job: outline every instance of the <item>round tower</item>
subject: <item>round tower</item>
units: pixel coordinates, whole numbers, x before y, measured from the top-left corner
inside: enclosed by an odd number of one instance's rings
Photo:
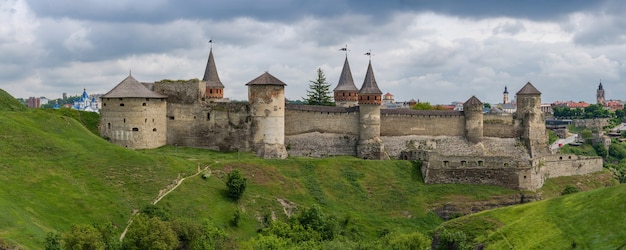
[[[153,92],[130,75],[102,97],[101,119],[99,129],[102,136],[109,139],[113,143],[121,146],[138,149],[145,148],[156,148],[165,145],[167,141],[166,110],[166,96]]]
[[[382,99],[382,93],[377,85],[370,60],[364,81],[362,86],[358,93],[359,115],[359,123],[360,127],[359,132],[359,141],[357,147],[357,156],[364,159],[384,159],[384,146],[380,137],[380,118]]]
[[[473,143],[481,142],[483,135],[483,103],[479,99],[473,96],[463,104],[463,110],[465,118],[465,135],[467,140]]]
[[[521,89],[516,93],[517,107],[516,117],[520,122],[522,131],[521,132],[521,138],[525,143],[529,152],[531,157],[539,156],[548,153],[548,137],[546,132],[544,115],[541,109],[541,93],[529,82]]]
[[[284,88],[286,84],[270,74],[266,72],[245,85],[248,85],[248,97],[252,119],[252,144],[257,155],[264,158],[278,158],[283,159],[287,157],[287,152],[284,145],[285,119],[285,105]]]
[[[202,81],[204,81],[206,85],[205,94],[207,101],[214,101],[219,100],[224,98],[224,86],[221,82],[218,75],[211,47],[204,75]]]
[[[333,90],[334,94],[334,99],[337,106],[346,107],[350,107],[357,106],[358,102],[358,90],[355,85],[353,79],[348,61],[347,56],[346,56],[344,64],[337,87]]]

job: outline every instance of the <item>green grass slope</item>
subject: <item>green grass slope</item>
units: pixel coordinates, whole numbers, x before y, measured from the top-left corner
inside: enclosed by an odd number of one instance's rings
[[[26,107],[12,96],[8,93],[2,89],[0,89],[0,111],[22,111],[26,109]]]
[[[572,248],[593,249],[617,249],[626,246],[626,202],[626,185],[625,184],[567,195],[557,198],[527,204],[488,211],[449,221],[444,223],[441,228],[450,231],[463,231],[474,244],[486,244],[486,249],[568,249]]]
[[[181,173],[194,173],[197,167],[189,162],[164,156],[147,156],[141,153],[112,145],[90,132],[73,118],[52,113],[39,111],[27,112],[0,112],[0,239],[11,244],[16,244],[28,249],[37,249],[42,247],[47,232],[56,231],[67,231],[72,224],[85,224],[110,222],[122,229],[133,210],[142,208],[155,198],[161,188],[166,186]]]

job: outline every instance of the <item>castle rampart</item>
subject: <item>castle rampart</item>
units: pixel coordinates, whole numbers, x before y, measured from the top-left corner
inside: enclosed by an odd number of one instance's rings
[[[432,111],[420,110],[398,109],[383,109],[381,112],[381,123],[380,132],[381,136],[394,136],[417,135],[444,136],[462,136],[464,132],[465,124],[463,112],[457,111]]]
[[[285,135],[288,136],[314,132],[325,133],[330,133],[352,135],[358,135],[358,107],[345,108],[341,107],[330,107],[306,105],[286,105],[285,114]]]

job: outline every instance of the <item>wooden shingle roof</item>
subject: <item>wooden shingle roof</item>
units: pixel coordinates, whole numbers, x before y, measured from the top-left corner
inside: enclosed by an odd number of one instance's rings
[[[374,75],[372,67],[371,60],[368,65],[368,67],[364,81],[362,86],[358,93],[359,95],[364,94],[378,94],[382,95],[382,91],[378,88]]]
[[[350,68],[347,57],[346,57],[342,71],[339,80],[338,84],[334,91],[352,91],[357,92],[358,90],[354,83]]]
[[[542,93],[536,89],[530,82],[527,82],[523,87],[523,88],[518,91],[517,94],[518,95],[522,94],[523,95],[536,95],[536,94],[540,95]]]
[[[286,84],[272,75],[267,72],[266,72],[244,85],[247,85],[245,86],[254,85],[275,85],[286,86]]]
[[[212,51],[211,47],[204,75],[202,81],[205,81],[207,87],[219,87],[224,88],[224,86],[221,82],[218,75],[215,62]]]

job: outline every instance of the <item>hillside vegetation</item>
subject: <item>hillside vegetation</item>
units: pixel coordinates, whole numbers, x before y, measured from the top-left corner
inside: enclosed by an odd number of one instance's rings
[[[0,111],[21,111],[26,110],[26,106],[25,106],[8,93],[2,89],[0,89]]]
[[[207,150],[169,146],[148,150],[132,150],[113,145],[96,135],[98,114],[61,109],[51,110],[0,111],[0,247],[20,247],[26,249],[43,249],[47,233],[66,233],[73,229],[72,225],[112,224],[115,235],[119,236],[135,213],[147,207],[169,190],[175,189],[157,203],[156,208],[165,211],[172,222],[181,223],[204,221],[220,230],[228,240],[228,246],[244,248],[262,245],[273,239],[278,246],[320,247],[340,249],[368,246],[375,249],[401,245],[398,241],[408,242],[428,234],[440,226],[443,221],[431,210],[451,204],[486,202],[496,197],[516,197],[519,191],[489,186],[456,184],[452,185],[424,185],[417,164],[406,161],[366,161],[350,157],[337,157],[321,159],[301,158],[289,158],[285,160],[261,160],[247,152],[220,153]],[[271,221],[288,221],[317,210],[338,225],[337,236],[325,243],[304,239],[309,245],[297,245],[290,239],[275,239],[285,227]],[[226,175],[235,169],[239,170],[248,180],[247,188],[238,202],[229,199],[226,194]],[[582,189],[605,185],[601,182],[570,179],[581,184]],[[549,185],[550,190],[559,190],[571,181],[562,179]],[[517,234],[507,234],[507,240],[516,239]],[[232,223],[236,214],[238,223]]]
[[[616,249],[626,247],[626,231],[624,227],[626,223],[626,185],[621,185],[572,194],[548,200],[487,211],[453,220],[444,223],[439,231],[462,232],[467,236],[467,246],[474,246],[485,244],[487,249],[564,249],[568,248],[595,249]]]

